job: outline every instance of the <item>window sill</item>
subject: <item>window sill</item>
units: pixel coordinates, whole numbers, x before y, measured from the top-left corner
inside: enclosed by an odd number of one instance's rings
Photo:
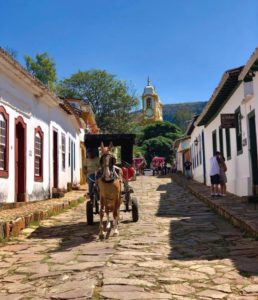
[[[0,178],[8,178],[9,176],[8,171],[6,170],[0,170]]]
[[[34,176],[34,181],[37,182],[43,182],[43,177],[41,176]]]
[[[239,155],[243,154],[243,149],[238,151],[237,150],[237,155]]]

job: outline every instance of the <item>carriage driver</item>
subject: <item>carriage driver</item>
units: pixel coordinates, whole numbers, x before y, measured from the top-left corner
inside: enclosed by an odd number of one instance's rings
[[[84,172],[87,179],[89,194],[90,198],[92,197],[93,193],[93,189],[96,177],[96,173],[99,169],[99,157],[98,148],[87,148],[87,152],[86,157],[84,168]]]

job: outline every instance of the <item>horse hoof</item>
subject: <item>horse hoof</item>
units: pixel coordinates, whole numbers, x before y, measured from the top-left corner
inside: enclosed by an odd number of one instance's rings
[[[99,238],[100,240],[104,240],[104,234],[102,233],[103,234],[99,234]]]
[[[119,236],[119,232],[117,231],[115,231],[113,235],[114,236]]]

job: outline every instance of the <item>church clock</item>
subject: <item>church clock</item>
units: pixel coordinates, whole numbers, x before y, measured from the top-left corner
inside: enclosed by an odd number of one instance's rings
[[[144,91],[142,95],[143,117],[143,121],[152,122],[158,121],[162,121],[163,120],[162,113],[162,105],[154,87],[151,84],[149,78],[148,79],[147,84],[144,89]]]
[[[152,108],[147,108],[145,113],[148,118],[149,118],[153,117],[154,113]]]

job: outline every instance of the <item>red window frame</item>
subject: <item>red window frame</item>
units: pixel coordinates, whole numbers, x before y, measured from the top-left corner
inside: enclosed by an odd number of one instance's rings
[[[3,106],[0,106],[0,115],[1,113],[6,123],[6,128],[5,145],[5,150],[4,157],[5,165],[3,170],[0,170],[0,178],[8,178],[9,172],[8,173],[9,167],[9,114],[8,114]]]
[[[66,138],[64,133],[61,134],[61,138],[62,154],[62,169],[65,170],[66,164],[66,160],[65,162],[66,158]]]
[[[39,125],[35,130],[34,139],[34,180],[38,182],[42,182],[43,180],[43,161],[44,137],[44,133]],[[38,133],[41,139],[41,144],[40,163],[39,161],[40,169],[40,174],[38,175],[36,175],[36,161],[37,157],[36,152],[36,136]]]

